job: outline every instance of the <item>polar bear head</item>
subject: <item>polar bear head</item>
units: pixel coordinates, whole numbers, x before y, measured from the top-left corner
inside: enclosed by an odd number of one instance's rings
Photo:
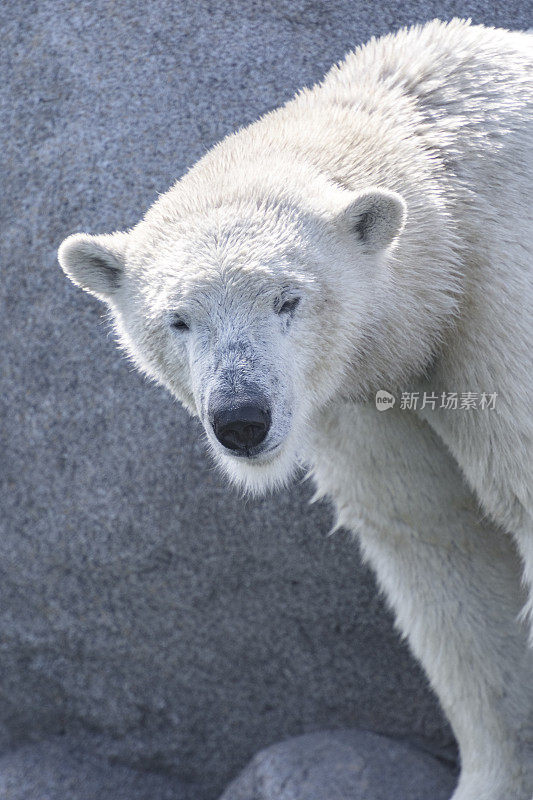
[[[184,191],[182,182],[161,198],[134,229],[100,237],[76,233],[65,240],[59,251],[59,262],[72,281],[108,304],[121,345],[143,372],[161,383],[202,421],[213,456],[232,480],[254,492],[285,482],[305,452],[314,418],[334,398],[362,396],[385,376],[389,387],[405,362],[405,335],[399,330],[390,337],[391,321],[406,313],[405,304],[399,299],[392,261],[406,218],[406,203],[397,192],[369,186],[353,192],[331,184],[269,191],[205,192],[203,202],[190,202],[191,190]],[[428,343],[412,345],[421,338],[417,329],[409,332],[411,365],[424,362]]]

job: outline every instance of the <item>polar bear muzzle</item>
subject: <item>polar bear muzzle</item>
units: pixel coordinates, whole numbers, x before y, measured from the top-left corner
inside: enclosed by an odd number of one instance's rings
[[[209,410],[209,420],[218,441],[226,448],[234,452],[234,454],[248,456],[253,455],[257,447],[265,440],[271,425],[271,412],[264,402],[260,404],[259,399],[241,404],[220,404]]]

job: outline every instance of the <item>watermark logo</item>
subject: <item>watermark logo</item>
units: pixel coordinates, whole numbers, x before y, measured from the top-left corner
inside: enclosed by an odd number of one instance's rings
[[[378,390],[376,393],[375,400],[376,408],[380,411],[384,411],[389,409],[393,407],[397,399],[390,393],[384,390]]]
[[[426,409],[433,410],[438,409],[468,411],[485,411],[495,409],[496,405],[497,393],[477,392],[443,392],[439,393],[431,392],[402,392],[399,401],[399,410],[422,410]],[[377,410],[384,411],[390,409],[395,405],[396,399],[394,395],[384,390],[377,390],[375,397],[375,402]]]

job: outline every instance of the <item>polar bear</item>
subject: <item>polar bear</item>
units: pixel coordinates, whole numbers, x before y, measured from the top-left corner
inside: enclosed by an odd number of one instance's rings
[[[529,34],[438,20],[369,42],[352,53],[318,85],[218,144],[150,208],[133,230],[98,236],[73,234],[60,246],[59,261],[69,278],[109,305],[120,343],[142,372],[166,386],[203,425],[214,457],[231,480],[256,493],[285,483],[300,463],[307,467],[321,494],[334,500],[338,522],[356,533],[415,655],[420,659],[454,729],[460,747],[461,775],[453,800],[531,800],[533,793],[533,656],[528,648],[525,615],[518,615],[533,587],[531,356],[531,262],[533,226],[527,222],[532,176],[533,53]],[[498,397],[493,409],[452,408],[434,400],[455,393]],[[425,393],[434,401],[378,411],[373,398],[380,389],[394,396]],[[511,534],[524,560],[524,585]]]

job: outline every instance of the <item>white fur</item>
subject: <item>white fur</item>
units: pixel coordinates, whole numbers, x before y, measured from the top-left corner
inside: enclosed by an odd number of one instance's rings
[[[121,344],[140,369],[163,384],[202,420],[213,455],[232,480],[255,492],[286,482],[299,462],[309,465],[319,492],[334,499],[340,523],[356,531],[403,630],[438,694],[460,744],[463,773],[453,800],[530,800],[533,792],[533,661],[518,613],[525,600],[519,585],[519,567],[510,539],[492,525],[514,534],[524,560],[526,582],[533,597],[532,455],[531,262],[533,226],[528,218],[532,176],[532,38],[526,34],[485,28],[457,20],[447,24],[436,21],[369,42],[331,70],[322,83],[212,148],[130,231],[101,237],[71,236],[60,246],[60,263],[74,281],[109,304]],[[253,458],[239,458],[219,444],[209,423],[208,406],[213,396],[244,397],[251,386],[267,398],[273,418],[263,451]],[[395,409],[380,415],[372,406],[371,397],[377,389],[498,393],[496,411],[426,411],[417,414]],[[483,522],[459,475],[460,468],[488,518]],[[294,314],[279,313],[284,301],[299,298]],[[171,327],[178,317],[189,330]]]
[[[460,781],[452,800],[530,800],[533,792],[533,654],[527,645],[527,627],[517,619],[525,597],[520,586],[520,565],[511,540],[485,521],[483,525],[477,505],[445,447],[425,423],[396,408],[383,413],[370,406],[338,401],[323,413],[315,431],[313,476],[321,491],[335,500],[339,523],[357,533],[363,554],[377,573],[378,581],[395,612],[397,625],[424,668],[458,739],[462,766]]]

